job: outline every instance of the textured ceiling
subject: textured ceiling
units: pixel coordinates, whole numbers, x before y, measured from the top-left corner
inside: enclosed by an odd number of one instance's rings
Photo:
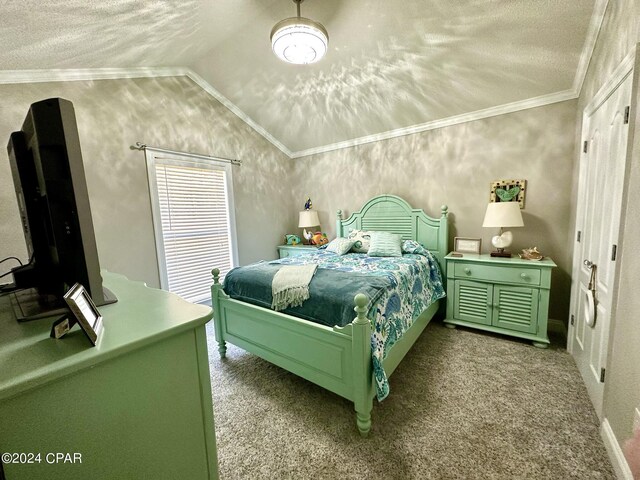
[[[279,61],[271,52],[269,35],[275,22],[295,14],[295,5],[289,0],[110,0],[98,2],[80,1],[4,0],[0,6],[2,25],[0,32],[0,70],[188,66],[291,151],[299,151],[571,89],[587,35],[595,0],[306,0],[302,5],[302,15],[324,24],[329,33],[329,53],[320,63],[300,67]]]

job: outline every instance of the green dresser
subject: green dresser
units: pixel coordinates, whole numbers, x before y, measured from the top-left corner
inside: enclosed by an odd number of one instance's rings
[[[300,244],[296,245],[281,245],[277,247],[279,258],[284,258],[290,256],[304,255],[303,254],[316,251],[318,247],[314,245],[307,245]]]
[[[213,316],[210,307],[191,304],[170,293],[150,288],[119,275],[103,272],[104,284],[119,298],[117,303],[100,307],[104,328],[97,347],[93,347],[77,326],[65,337],[57,340],[48,337],[52,322],[49,318],[20,324],[14,318],[8,296],[0,297],[0,453],[27,454],[4,463],[4,474],[10,480],[135,479],[217,479],[217,457],[205,325]]]
[[[506,258],[492,257],[488,254],[474,255],[465,253],[463,257],[453,257],[449,255],[445,258],[447,263],[447,307],[445,323],[451,328],[459,325],[519,337],[532,341],[535,346],[543,348],[549,344],[547,332],[549,297],[551,282],[551,269],[557,266],[549,257],[541,261],[533,261],[516,258]]]

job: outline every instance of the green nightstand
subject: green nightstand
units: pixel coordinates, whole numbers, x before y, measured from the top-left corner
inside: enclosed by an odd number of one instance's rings
[[[318,247],[314,245],[309,245],[299,244],[297,245],[281,245],[277,247],[279,258],[284,258],[290,256],[297,256],[316,251]]]
[[[457,325],[524,338],[532,341],[534,346],[544,348],[549,344],[547,329],[549,298],[551,282],[551,270],[557,265],[549,258],[539,261],[523,260],[519,258],[506,258],[492,257],[488,254],[466,254],[462,257],[445,256],[447,264],[447,304],[445,324],[452,329]]]

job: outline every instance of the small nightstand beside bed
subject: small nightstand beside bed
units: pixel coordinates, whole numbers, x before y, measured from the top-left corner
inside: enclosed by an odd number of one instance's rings
[[[216,338],[220,355],[224,358],[227,341],[354,402],[358,429],[363,436],[370,431],[373,398],[383,399],[388,392],[387,380],[440,307],[440,298],[443,294],[444,258],[447,253],[447,208],[443,206],[440,219],[431,218],[419,209],[413,209],[401,198],[384,194],[368,201],[360,210],[343,221],[339,210],[337,222],[337,237],[343,237],[353,230],[393,232],[400,235],[409,253],[400,257],[370,257],[363,253],[350,253],[343,256],[322,251],[238,268],[227,275],[224,288],[219,282],[217,269],[213,270],[212,300]],[[318,263],[318,269],[309,286],[310,297],[303,305],[278,312],[268,308],[271,299],[270,282],[275,271],[285,264],[299,264]]]

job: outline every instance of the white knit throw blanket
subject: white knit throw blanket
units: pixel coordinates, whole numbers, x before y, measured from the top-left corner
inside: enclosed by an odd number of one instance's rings
[[[272,305],[272,309],[279,311],[291,307],[301,306],[303,302],[309,298],[309,284],[317,268],[317,264],[298,265],[293,265],[283,266],[274,276],[272,283],[272,294],[273,298]]]

